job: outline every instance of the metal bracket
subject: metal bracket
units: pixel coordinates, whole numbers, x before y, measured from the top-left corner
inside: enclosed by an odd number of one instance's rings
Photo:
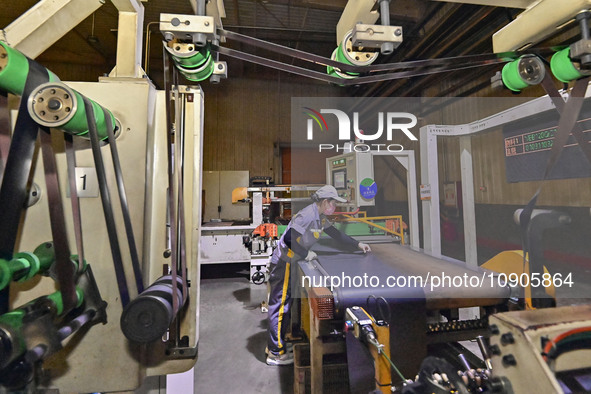
[[[205,36],[208,41],[215,39],[215,35],[216,25],[213,17],[209,16],[186,15],[180,14],[161,14],[160,19],[160,30],[164,36],[165,41],[171,41],[175,39],[182,41],[189,40],[199,46],[203,46],[206,44],[201,37]]]
[[[194,347],[185,346],[188,345],[188,337],[184,336],[180,341],[180,346],[171,347],[167,348],[165,352],[168,359],[192,359],[197,357],[198,351],[198,344]]]
[[[227,74],[228,70],[227,67],[227,63],[224,61],[217,61],[215,62],[214,63],[214,69],[213,73],[210,78],[210,83],[216,84],[220,82],[222,78],[227,78]]]
[[[401,44],[403,40],[402,27],[398,26],[388,26],[364,24],[356,24],[353,30],[352,37],[353,46],[357,47],[372,48],[381,48],[383,43],[393,43],[395,49]]]

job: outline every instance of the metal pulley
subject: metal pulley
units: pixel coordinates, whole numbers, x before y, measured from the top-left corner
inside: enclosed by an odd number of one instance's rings
[[[342,42],[333,52],[331,56],[331,60],[335,60],[345,64],[360,66],[367,66],[373,63],[377,59],[379,52],[374,48],[370,49],[362,47],[358,47],[354,46],[352,38],[353,36],[353,31],[349,31],[345,36]],[[355,78],[360,74],[349,72],[344,72],[337,68],[329,66],[327,68],[327,73],[332,76],[337,76],[344,79],[350,79]]]
[[[525,55],[505,65],[502,70],[502,80],[506,87],[513,91],[519,92],[526,87],[539,84],[544,79],[545,73],[545,68],[541,59],[534,55]]]
[[[181,276],[176,276],[176,286],[173,286],[172,275],[166,275],[158,279],[135,299],[124,308],[120,321],[121,328],[123,333],[130,341],[142,343],[148,343],[162,338],[170,326],[175,317],[182,308],[186,301],[183,297],[183,285]],[[176,292],[179,302],[179,311],[174,311],[173,306],[173,292]]]
[[[88,127],[86,111],[84,105],[83,96],[75,90],[60,82],[49,82],[37,86],[29,97],[27,104],[28,111],[33,120],[43,126],[57,128],[59,128],[70,134],[83,137],[88,138]],[[94,112],[94,117],[97,127],[100,140],[108,138],[106,116],[101,105],[90,99]],[[111,119],[111,125],[115,128],[117,123],[115,118],[111,112],[107,110],[108,115]]]

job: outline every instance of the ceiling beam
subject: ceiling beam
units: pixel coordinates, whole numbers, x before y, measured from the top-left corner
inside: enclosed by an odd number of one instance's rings
[[[103,5],[104,1],[98,0],[41,0],[4,29],[6,42],[13,47],[33,59],[46,50],[67,33]]]
[[[498,7],[513,8],[527,9],[532,3],[539,0],[433,0],[435,1],[439,1],[459,3],[481,5]]]

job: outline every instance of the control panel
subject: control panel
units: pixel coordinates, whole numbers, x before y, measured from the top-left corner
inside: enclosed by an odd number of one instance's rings
[[[368,152],[351,152],[326,159],[327,178],[327,182],[336,188],[339,196],[346,199],[348,202],[340,205],[355,208],[363,206],[374,206],[377,192],[377,186],[374,181],[373,158],[372,154]]]

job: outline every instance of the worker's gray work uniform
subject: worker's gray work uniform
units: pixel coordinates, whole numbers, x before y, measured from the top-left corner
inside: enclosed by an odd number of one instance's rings
[[[291,293],[290,272],[291,265],[303,259],[307,256],[300,256],[291,250],[284,241],[285,234],[292,228],[303,236],[299,239],[291,239],[292,244],[297,241],[307,252],[318,240],[323,230],[333,225],[324,215],[320,215],[317,204],[313,203],[298,212],[289,223],[274,252],[271,259],[270,289],[268,312],[269,327],[267,345],[269,350],[275,354],[283,354],[285,350],[285,336],[290,324]]]

